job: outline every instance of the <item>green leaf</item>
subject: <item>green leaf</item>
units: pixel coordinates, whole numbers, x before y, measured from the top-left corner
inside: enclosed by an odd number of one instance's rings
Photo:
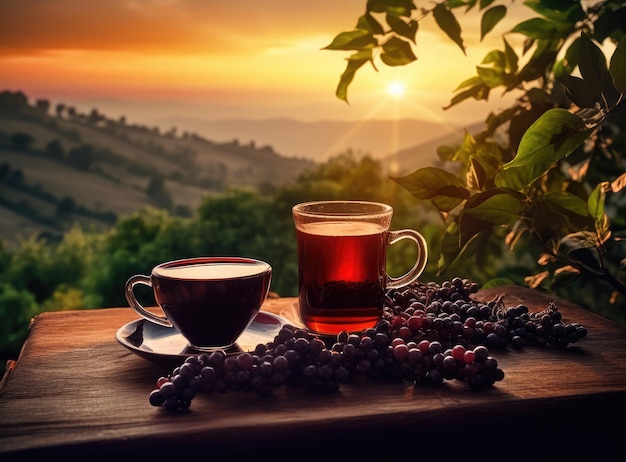
[[[557,78],[563,75],[567,75],[571,74],[578,65],[580,50],[580,45],[581,41],[580,37],[574,40],[567,49],[564,57],[557,62],[555,64],[553,71]]]
[[[562,26],[559,27],[557,23],[541,18],[533,18],[524,21],[516,25],[510,32],[513,33],[519,33],[524,35],[533,39],[542,39],[551,40],[562,33]]]
[[[384,30],[380,23],[368,12],[361,16],[358,20],[355,29],[365,30],[368,31],[372,34],[376,34],[380,35],[384,34]]]
[[[494,67],[501,70],[505,69],[507,60],[506,56],[504,52],[500,50],[493,50],[489,52],[485,56],[481,62],[481,64],[490,64]]]
[[[454,161],[458,161],[467,166],[470,162],[470,157],[477,152],[476,151],[477,143],[475,139],[467,129],[465,129],[463,139],[453,159]]]
[[[437,147],[437,153],[439,158],[444,161],[451,161],[456,153],[456,149],[452,147],[444,145],[442,145]]]
[[[553,191],[545,194],[543,197],[535,199],[536,206],[534,208],[535,214],[533,218],[535,230],[540,234],[545,233],[546,236],[561,235],[571,232],[574,229],[594,229],[594,221],[590,215],[588,210],[586,201],[580,197],[568,191]]]
[[[579,60],[579,69],[582,77],[594,94],[601,93],[604,98],[604,102],[602,106],[608,109],[614,106],[619,99],[619,94],[615,88],[611,75],[609,73],[605,57],[603,53],[600,49],[586,34],[582,33]]]
[[[398,66],[405,65],[414,61],[417,59],[413,52],[409,43],[397,37],[393,37],[383,44],[383,50],[380,56],[381,61],[390,66]]]
[[[551,202],[555,204],[559,207],[573,213],[584,217],[589,216],[588,206],[583,199],[573,194],[563,191],[554,191],[544,194],[543,200]]]
[[[526,82],[531,82],[539,78],[545,78],[550,68],[551,68],[560,48],[560,40],[537,40],[532,43],[536,43],[536,48],[531,57],[519,73],[517,78],[519,82],[528,81]]]
[[[453,106],[461,102],[466,99],[470,98],[474,98],[476,100],[488,100],[490,89],[486,84],[480,83],[456,95],[452,98],[450,103],[442,109],[448,109]]]
[[[517,216],[509,223],[509,219],[502,217],[496,217],[504,211],[505,215],[512,212],[518,215],[521,208],[521,204],[524,200],[524,196],[520,193],[516,191],[504,188],[495,188],[476,194],[469,198],[459,217],[459,245],[462,247],[472,240],[476,235],[492,229],[495,225],[508,224],[515,223]],[[508,198],[503,198],[503,196],[508,196]]]
[[[474,5],[473,4],[477,1],[475,0],[447,0],[446,3],[448,7],[452,9],[462,7],[467,7],[467,9],[471,9]]]
[[[563,75],[556,79],[564,86],[566,95],[568,98],[578,106],[582,108],[591,108],[595,107],[597,102],[601,101],[601,93],[598,88],[597,94],[588,84],[587,81],[575,76],[567,75]]]
[[[470,193],[464,186],[456,175],[447,171],[434,167],[426,167],[417,170],[409,175],[402,177],[391,177],[391,179],[399,184],[403,187],[411,194],[418,199],[429,200],[442,212],[447,212],[454,208],[469,197]]]
[[[518,69],[518,57],[514,50],[505,39],[504,39],[506,63],[505,68],[509,73],[514,74]]]
[[[408,23],[401,19],[395,16],[391,15],[387,15],[386,19],[388,24],[395,33],[410,40],[415,44],[415,39],[418,28],[418,22],[415,20],[410,20]]]
[[[470,189],[481,190],[485,184],[487,177],[486,171],[479,160],[475,156],[470,156],[470,162],[468,170],[466,174],[466,180],[467,184]]]
[[[524,134],[520,142],[517,153],[514,159],[503,166],[503,170],[496,176],[496,185],[520,190],[529,185],[546,172],[559,160],[566,157],[579,147],[595,128],[587,128],[583,120],[579,117],[562,108],[555,108],[547,111],[532,124]]]
[[[389,3],[385,0],[370,0],[366,3],[367,11],[370,12],[374,12],[379,13],[386,12],[388,4]]]
[[[490,88],[494,88],[498,86],[503,84],[504,80],[504,72],[500,69],[481,66],[476,66],[477,73],[481,80],[486,86]]]
[[[515,223],[519,219],[523,206],[523,196],[520,196],[517,192],[499,188],[499,192],[494,194],[491,190],[472,196],[472,201],[467,203],[462,212],[461,216],[468,214],[472,216],[496,225],[502,225],[509,226]]]
[[[482,85],[482,82],[478,76],[474,76],[465,80],[460,84],[457,87],[454,91],[455,92],[463,88],[468,87],[473,87],[478,85],[478,86]]]
[[[526,38],[523,43],[523,46],[522,55],[525,55],[532,47],[535,44],[536,40],[532,38]]]
[[[584,19],[585,17],[585,13],[582,8],[579,1],[565,0],[553,0],[549,1],[541,0],[526,0],[523,4],[543,16],[553,21],[573,24]]]
[[[412,9],[413,10],[417,8],[412,0],[368,0],[366,4],[367,6],[367,11],[371,11],[390,14],[392,15],[410,17]]]
[[[538,107],[547,107],[554,106],[559,103],[552,96],[552,95],[545,90],[540,88],[532,88],[527,91],[526,96],[531,104]]]
[[[477,234],[462,247],[459,250],[455,258],[450,263],[450,267],[466,261],[471,257],[477,255],[484,255],[484,250],[488,245],[492,229],[491,227]]]
[[[606,194],[606,190],[609,189],[609,182],[600,182],[594,189],[588,198],[587,205],[589,212],[595,221],[597,228],[603,226],[605,219],[605,206],[604,208]]]
[[[482,41],[485,36],[506,16],[507,8],[502,5],[498,5],[486,10],[481,19],[481,35],[480,40]]]
[[[614,51],[610,61],[610,72],[616,89],[622,94],[626,93],[626,36],[624,36]]]
[[[499,144],[496,142],[492,141],[490,142],[482,142],[477,144],[477,148],[475,156],[476,160],[478,160],[484,170],[485,176],[484,181],[482,185],[482,189],[492,188],[496,185],[493,184],[493,179],[495,175],[500,169],[503,163],[502,156],[502,151]]]
[[[621,41],[626,33],[626,7],[618,1],[612,1],[610,2],[603,2],[607,7],[599,11],[597,19],[594,21],[593,34],[594,39],[599,43],[603,43],[608,37],[615,43]]]
[[[456,18],[449,8],[442,3],[437,4],[433,10],[433,15],[439,27],[445,32],[448,37],[460,47],[464,54],[466,54],[465,48],[461,34],[461,28]]]
[[[360,50],[364,48],[376,46],[378,43],[370,31],[361,29],[355,29],[355,30],[339,33],[328,46],[322,49],[331,50]]]
[[[482,10],[492,4],[494,0],[480,0],[479,5],[479,9]]]
[[[442,238],[440,245],[440,257],[438,263],[438,273],[440,274],[445,271],[454,268],[458,263],[466,260],[477,252],[483,251],[489,240],[491,227],[473,236],[469,241],[462,245],[460,243],[456,222],[451,222]]]
[[[363,66],[366,62],[371,61],[371,57],[368,58],[363,58],[364,52],[353,54],[347,61],[348,61],[346,68],[340,78],[340,81],[336,90],[336,97],[348,103],[347,92],[348,88],[353,79],[356,72],[359,68]],[[371,56],[371,50],[369,55]]]
[[[445,271],[452,266],[457,259],[461,250],[459,244],[458,227],[456,222],[451,222],[443,234],[439,245],[440,249],[440,254],[438,262],[438,272],[441,273]]]
[[[468,244],[474,238],[481,233],[491,230],[494,225],[490,222],[469,214],[461,214],[458,221],[459,223],[459,240],[458,244],[459,248],[462,248]]]
[[[582,232],[573,233],[566,236],[559,242],[559,252],[562,252],[572,259],[585,266],[586,270],[599,275],[603,274],[602,263],[601,259],[596,248],[600,245],[595,233],[582,231]]]

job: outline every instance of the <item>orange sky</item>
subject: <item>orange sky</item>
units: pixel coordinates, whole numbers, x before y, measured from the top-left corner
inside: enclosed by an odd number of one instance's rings
[[[350,105],[340,101],[333,94],[349,53],[322,50],[339,31],[350,30],[364,9],[366,0],[313,0],[309,1],[277,0],[250,1],[174,0],[112,0],[100,1],[70,0],[0,0],[0,90],[22,90],[30,97],[75,105],[78,110],[88,111],[94,105],[111,117],[124,113],[131,123],[133,118],[154,116],[165,111],[208,118],[235,117],[291,117],[303,120],[412,117],[419,118],[463,117],[479,108],[481,121],[488,112],[482,102],[444,113],[441,108],[448,103],[457,84],[474,74],[474,67],[489,49],[499,47],[506,27],[498,27],[487,44],[481,44],[476,34],[478,20],[475,15],[470,23],[459,14],[468,51],[468,57],[440,33],[431,18],[421,23],[416,50],[419,61],[396,69],[379,64],[379,71],[362,68],[349,90]],[[404,99],[394,101],[385,91],[388,84],[397,79],[406,81],[409,89]],[[508,15],[529,14],[526,8],[517,1]]]

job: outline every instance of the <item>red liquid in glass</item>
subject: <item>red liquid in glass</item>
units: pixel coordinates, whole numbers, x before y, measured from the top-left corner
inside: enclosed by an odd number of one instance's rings
[[[299,297],[300,315],[304,324],[315,332],[334,335],[342,331],[355,332],[375,326],[382,316],[384,301],[384,291],[386,275],[386,230],[376,224],[364,222],[323,222],[303,225],[297,229],[299,272]]]

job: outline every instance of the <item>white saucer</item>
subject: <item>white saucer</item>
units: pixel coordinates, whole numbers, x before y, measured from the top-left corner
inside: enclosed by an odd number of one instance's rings
[[[176,328],[161,326],[141,318],[120,327],[116,333],[115,337],[120,344],[139,356],[157,363],[181,363],[187,357],[200,352],[189,347],[187,341]],[[227,354],[235,354],[246,351],[253,351],[258,344],[264,344],[272,341],[284,324],[291,324],[288,320],[280,316],[267,312],[259,312],[251,324],[241,335],[235,345],[225,350]]]

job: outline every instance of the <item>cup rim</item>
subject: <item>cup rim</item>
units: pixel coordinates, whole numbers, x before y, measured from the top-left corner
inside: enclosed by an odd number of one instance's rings
[[[246,263],[265,264],[267,268],[249,275],[211,278],[205,279],[213,281],[239,279],[246,279],[255,278],[272,272],[272,266],[266,261],[250,257],[230,256],[195,256],[166,261],[160,263],[153,267],[150,275],[156,275],[160,278],[173,279],[182,279],[175,277],[159,273],[159,269],[164,268],[168,268],[180,266],[186,266],[195,264],[216,263]],[[197,280],[203,280],[201,277]]]
[[[393,212],[392,206],[381,202],[358,200],[322,200],[318,201],[311,201],[299,203],[292,207],[292,213],[311,218],[318,218],[322,217],[333,218],[343,218],[348,219],[384,216]],[[373,210],[355,211],[349,211],[338,212],[322,209],[326,206],[330,206],[331,210],[336,205],[358,206],[371,207]]]

